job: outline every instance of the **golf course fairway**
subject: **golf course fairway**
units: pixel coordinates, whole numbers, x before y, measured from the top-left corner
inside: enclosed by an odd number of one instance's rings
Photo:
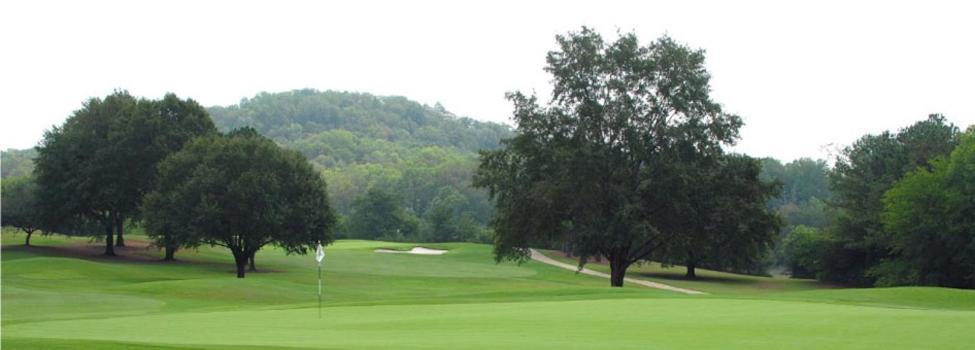
[[[99,246],[84,239],[37,237],[34,248],[19,246],[21,236],[5,230],[2,253],[2,347],[10,349],[576,349],[967,349],[975,342],[975,292],[941,288],[842,289],[805,280],[743,276],[703,271],[698,281],[667,280],[668,272],[649,265],[635,268],[630,276],[706,291],[708,295],[687,295],[633,285],[610,289],[608,281],[534,262],[494,264],[490,246],[462,243],[423,245],[430,248],[449,250],[445,255],[377,254],[374,249],[411,249],[414,244],[342,240],[328,247],[324,265],[325,291],[320,319],[317,308],[317,277],[313,256],[289,256],[276,249],[263,249],[257,256],[258,271],[235,279],[230,253],[217,247],[178,252],[176,262],[159,262],[160,252],[148,248],[133,234],[118,259],[98,257]]]

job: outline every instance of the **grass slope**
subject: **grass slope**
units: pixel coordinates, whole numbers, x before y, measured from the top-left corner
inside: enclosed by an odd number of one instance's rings
[[[702,271],[703,281],[661,280],[667,283],[710,291],[709,296],[689,296],[635,286],[611,290],[608,281],[532,262],[494,264],[489,246],[470,244],[437,244],[428,247],[451,250],[443,256],[372,253],[377,248],[406,249],[410,244],[345,240],[328,247],[325,268],[326,292],[321,320],[316,315],[316,271],[311,256],[288,256],[273,248],[257,254],[259,272],[236,280],[228,251],[208,248],[177,253],[178,263],[159,263],[157,251],[141,247],[140,236],[130,237],[122,259],[97,258],[98,245],[82,239],[36,237],[32,248],[19,247],[23,236],[4,230],[2,256],[2,348],[9,349],[265,349],[269,348],[368,349],[592,348],[659,349],[691,348],[710,349],[852,348],[861,349],[967,348],[975,339],[975,292],[936,288],[835,289],[810,281],[741,276]],[[633,276],[655,278],[650,265],[633,271]]]

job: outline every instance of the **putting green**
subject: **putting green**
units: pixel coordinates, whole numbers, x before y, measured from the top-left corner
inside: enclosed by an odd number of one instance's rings
[[[132,236],[124,258],[108,259],[97,257],[97,246],[78,252],[90,243],[82,239],[44,238],[43,247],[19,248],[20,236],[4,232],[2,258],[2,348],[7,349],[298,349],[494,349],[499,348],[554,349],[618,348],[623,349],[914,349],[919,348],[964,349],[975,341],[975,292],[938,288],[838,289],[811,281],[744,276],[701,271],[704,279],[686,282],[713,294],[705,296],[690,296],[636,286],[609,288],[606,280],[533,262],[494,264],[490,246],[453,243],[428,246],[450,251],[442,256],[373,253],[375,248],[409,249],[411,244],[343,240],[328,248],[325,267],[326,291],[320,320],[316,308],[316,271],[311,256],[289,256],[273,248],[257,254],[259,271],[237,280],[228,253],[216,247],[178,253],[179,263],[157,262],[159,252],[138,247],[141,237]],[[631,277],[654,277],[638,268]],[[677,284],[684,280],[657,280]]]

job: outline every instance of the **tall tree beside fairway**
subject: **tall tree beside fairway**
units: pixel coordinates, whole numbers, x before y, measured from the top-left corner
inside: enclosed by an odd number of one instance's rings
[[[766,206],[767,202],[779,193],[779,184],[760,180],[761,167],[758,160],[742,155],[727,155],[712,161],[707,161],[680,168],[680,174],[673,174],[668,193],[672,198],[680,197],[674,203],[687,203],[679,209],[684,215],[679,215],[673,229],[676,234],[664,243],[660,255],[655,255],[654,259],[667,263],[682,264],[686,267],[686,278],[696,278],[696,267],[708,267],[713,269],[758,272],[762,269],[760,262],[773,245],[780,225],[780,220],[777,214]]]
[[[703,51],[689,49],[664,36],[647,46],[641,46],[634,34],[623,35],[615,42],[605,43],[599,34],[584,27],[580,32],[556,37],[561,50],[548,53],[546,70],[553,75],[553,95],[551,105],[541,107],[535,97],[513,92],[507,96],[513,102],[517,136],[505,140],[502,150],[482,152],[481,164],[475,177],[475,185],[488,189],[497,204],[497,213],[493,221],[496,259],[521,259],[529,257],[527,247],[536,242],[558,240],[566,241],[582,265],[590,257],[605,257],[611,265],[611,286],[622,286],[626,269],[634,262],[648,259],[657,247],[674,234],[674,219],[679,205],[669,195],[672,188],[662,185],[676,180],[675,161],[720,155],[722,144],[731,144],[738,136],[741,118],[723,112],[720,105],[711,100]]]
[[[832,203],[840,209],[835,229],[831,234],[830,246],[823,249],[828,256],[822,258],[826,262],[817,273],[818,278],[832,281],[872,286],[874,280],[867,272],[887,256],[887,250],[881,242],[880,237],[884,236],[882,214],[884,208],[883,195],[907,173],[919,167],[930,169],[931,160],[948,154],[957,144],[958,128],[947,122],[942,115],[930,115],[929,117],[895,133],[887,132],[877,135],[866,135],[844,150],[830,175],[830,182],[833,193]]]
[[[22,177],[13,177],[7,178],[2,181],[2,198],[0,198],[0,217],[0,221],[5,226],[15,227],[26,233],[25,246],[30,246],[31,235],[40,228],[42,223],[39,209],[37,201],[37,187],[32,178],[26,176]]]
[[[216,135],[197,138],[180,151],[165,159],[159,166],[159,181],[157,189],[146,196],[143,208],[147,231],[156,240],[166,240],[160,244],[198,245],[203,244],[222,246],[231,250],[237,267],[237,277],[244,278],[248,258],[266,244],[276,244],[289,253],[304,253],[318,242],[328,245],[333,239],[331,231],[336,220],[328,200],[325,181],[300,153],[281,149],[272,141],[259,135],[251,128],[236,130],[227,135]]]
[[[161,101],[138,100],[123,90],[106,97],[90,99],[62,125],[47,132],[38,148],[35,172],[40,191],[39,202],[45,217],[45,224],[63,233],[92,234],[78,227],[82,224],[96,223],[104,229],[106,246],[105,255],[114,255],[113,233],[118,233],[120,246],[122,241],[122,228],[126,219],[136,215],[144,194],[153,186],[157,162],[194,136],[215,132],[215,127],[203,108],[191,100],[182,101],[170,93]]]
[[[935,285],[960,288],[975,288],[975,129],[970,129],[960,138],[961,142],[948,157],[936,160],[928,167],[920,167],[907,175],[885,194],[883,220],[885,231],[878,239],[891,252],[889,256],[871,269],[870,273],[878,278],[877,285]]]

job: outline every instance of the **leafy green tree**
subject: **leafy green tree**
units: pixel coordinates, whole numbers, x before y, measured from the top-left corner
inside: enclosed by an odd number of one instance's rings
[[[262,246],[275,243],[287,252],[304,254],[318,242],[328,244],[333,240],[332,231],[336,220],[328,200],[326,185],[322,177],[299,153],[282,149],[272,141],[259,135],[252,129],[240,129],[225,135],[204,136],[193,140],[182,150],[171,155],[160,164],[158,189],[146,195],[143,207],[147,232],[161,245],[192,246],[202,244],[221,246],[231,249],[237,268],[237,277],[243,278],[249,260]]]
[[[367,239],[387,239],[402,240],[415,239],[418,228],[418,221],[401,207],[399,198],[393,195],[378,189],[371,189],[354,203],[354,210],[348,221],[348,228],[352,237]]]
[[[880,237],[884,236],[882,214],[884,208],[883,195],[906,174],[919,166],[928,168],[934,158],[948,154],[957,143],[958,128],[946,122],[943,116],[932,115],[896,133],[887,132],[877,135],[866,135],[844,150],[842,157],[838,159],[830,176],[830,181],[834,196],[831,202],[840,210],[834,235],[841,243],[842,251],[832,251],[840,255],[833,261],[844,261],[845,265],[833,265],[834,271],[821,271],[816,274],[833,281],[863,285],[871,285],[875,281],[866,272],[888,256]]]
[[[695,267],[705,266],[713,269],[758,272],[764,268],[759,263],[773,245],[781,222],[775,212],[766,207],[766,203],[779,192],[778,184],[760,180],[761,165],[757,160],[743,155],[728,155],[713,161],[700,162],[682,171],[684,177],[673,177],[679,180],[669,186],[671,193],[680,194],[679,203],[685,203],[676,235],[664,243],[658,258],[665,263],[682,264],[686,267],[686,278],[696,278]]]
[[[529,246],[538,242],[558,240],[565,242],[582,265],[591,257],[604,257],[611,265],[611,286],[621,287],[626,269],[634,262],[648,259],[656,248],[680,232],[676,221],[683,200],[671,195],[671,187],[663,185],[679,181],[681,160],[720,155],[722,144],[729,144],[738,137],[739,117],[722,112],[720,105],[711,100],[703,51],[689,49],[666,37],[642,47],[634,34],[626,34],[608,44],[593,30],[584,27],[580,32],[557,36],[559,50],[548,53],[546,71],[553,75],[553,96],[551,105],[540,107],[536,98],[513,92],[507,96],[513,103],[517,135],[504,141],[501,150],[483,152],[474,184],[488,190],[497,203],[497,213],[492,224],[495,232],[496,259],[527,259]]]
[[[822,229],[800,225],[794,228],[789,235],[785,237],[782,243],[785,259],[785,266],[789,269],[791,277],[802,278],[816,278],[816,272],[828,270],[824,265],[831,255],[827,252],[834,244]]]
[[[79,234],[91,234],[90,227],[96,225],[103,228],[106,246],[105,255],[114,255],[113,232],[118,234],[118,244],[122,245],[122,229],[126,219],[136,216],[143,196],[153,185],[157,163],[169,153],[176,150],[192,136],[214,132],[215,128],[204,110],[192,100],[182,101],[170,93],[161,101],[148,101],[135,98],[122,90],[106,97],[90,99],[61,126],[48,131],[37,149],[36,168],[36,181],[39,186],[39,201],[46,225],[62,233]]]
[[[113,145],[116,159],[125,161],[118,174],[123,181],[121,187],[125,200],[122,214],[126,217],[135,217],[139,215],[139,208],[145,194],[154,187],[158,163],[168,155],[182,148],[184,144],[194,137],[216,133],[216,129],[206,110],[192,99],[182,100],[174,94],[168,93],[160,100],[140,101],[137,112],[122,119],[114,132]],[[116,223],[116,246],[123,246],[124,218]],[[171,247],[167,247],[167,259],[172,257]]]
[[[117,224],[123,222],[125,213],[129,213],[131,198],[125,198],[128,179],[123,176],[127,159],[118,156],[117,139],[119,125],[126,124],[123,120],[138,113],[140,102],[126,92],[117,92],[103,99],[93,98],[88,101],[60,126],[46,132],[38,148],[35,171],[36,181],[39,187],[39,202],[46,226],[62,233],[79,233],[80,223],[95,224],[103,228],[106,246],[105,255],[114,256],[113,232]]]
[[[466,200],[459,191],[451,187],[442,187],[430,205],[424,216],[424,240],[435,242],[470,241],[475,240],[477,235],[476,230],[472,229],[473,218],[463,210]]]
[[[870,273],[878,278],[878,285],[935,285],[952,287],[975,288],[975,214],[975,167],[975,131],[970,131],[961,137],[961,142],[948,157],[934,161],[911,172],[889,190],[884,197],[885,209],[883,215],[884,233],[879,239],[890,251],[890,256],[871,269]]]
[[[36,185],[30,177],[25,176],[23,177],[8,177],[2,181],[2,195],[0,213],[2,217],[0,221],[3,225],[17,228],[26,233],[25,246],[30,246],[31,235],[41,227],[42,221],[38,204],[38,190]]]

